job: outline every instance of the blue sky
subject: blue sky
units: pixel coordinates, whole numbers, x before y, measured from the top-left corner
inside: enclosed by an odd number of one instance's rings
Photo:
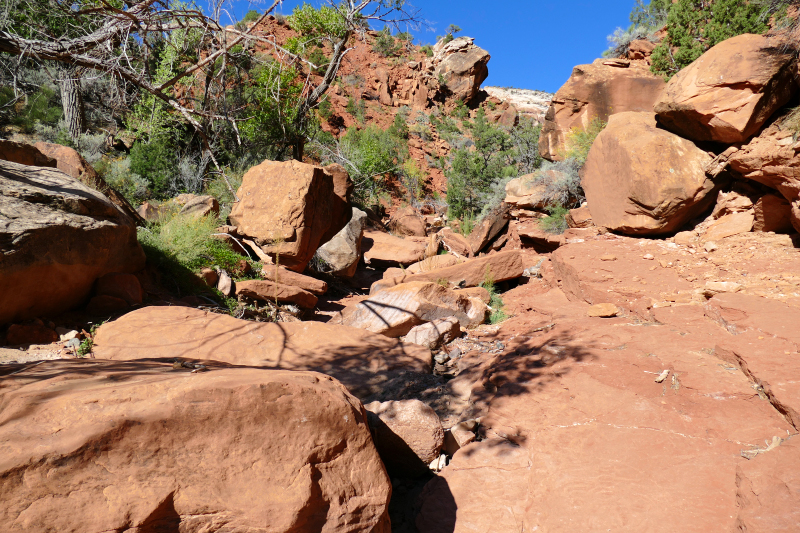
[[[437,35],[443,34],[448,25],[455,24],[463,28],[461,34],[475,38],[475,44],[487,50],[492,56],[489,66],[489,78],[483,85],[507,86],[555,92],[568,78],[575,65],[587,63],[599,57],[607,47],[606,37],[618,26],[627,27],[629,23],[628,16],[633,6],[634,0],[458,0],[410,0],[436,30],[413,32],[421,43],[434,43]],[[244,0],[234,0],[235,12],[240,17],[253,5]],[[303,0],[285,0],[279,10],[288,15]],[[307,0],[312,5],[320,5],[319,0]],[[254,8],[265,8],[263,2]]]

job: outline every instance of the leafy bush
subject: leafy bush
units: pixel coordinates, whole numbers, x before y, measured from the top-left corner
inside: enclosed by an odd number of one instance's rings
[[[228,187],[224,177],[217,173],[213,179],[207,183],[204,193],[213,196],[218,200],[220,207],[220,213],[219,218],[224,221],[232,209],[233,205],[236,200]],[[245,171],[243,170],[244,166],[236,170],[225,169],[225,174],[234,191],[238,191],[241,186]]]
[[[355,118],[359,123],[363,123],[365,120],[366,103],[361,99],[357,100],[350,96],[349,96],[346,106],[346,111]]]
[[[432,57],[433,55],[432,45],[425,45],[421,47],[420,51],[424,53],[427,57]]]
[[[261,15],[261,13],[256,10],[249,10],[245,15],[242,20],[242,22],[246,23],[255,22]]]
[[[139,175],[130,170],[131,162],[130,158],[126,157],[119,159],[113,159],[102,165],[97,165],[96,170],[102,174],[104,179],[108,185],[116,190],[124,196],[133,206],[137,206],[143,202],[148,196],[148,187],[149,183]]]
[[[391,34],[389,27],[379,33],[373,46],[373,51],[384,57],[394,56],[402,47],[397,43],[395,39]]]
[[[554,234],[562,234],[568,227],[566,216],[569,212],[567,208],[560,206],[553,206],[548,208],[549,216],[539,220],[539,227],[546,232]]]
[[[406,191],[407,199],[410,204],[416,207],[423,198],[425,194],[425,181],[426,175],[419,167],[416,161],[408,158],[402,166],[400,172],[401,181]]]
[[[586,199],[580,183],[581,182],[579,172],[583,165],[576,160],[571,158],[562,161],[554,162],[545,162],[534,178],[535,182],[545,184],[545,189],[542,195],[542,199],[546,205],[561,207],[576,207]]]
[[[390,128],[394,136],[403,139],[407,139],[409,135],[409,128],[407,122],[409,108],[407,106],[403,106],[398,111],[394,118],[392,126]]]
[[[241,261],[249,261],[256,271],[260,271],[260,265],[236,253],[224,242],[211,237],[220,221],[215,217],[196,217],[178,215],[162,224],[153,225],[148,228],[140,228],[138,232],[139,240],[150,262],[172,281],[182,292],[195,293],[204,289],[202,285],[198,285],[195,274],[203,267],[218,266],[232,273],[237,271]]]
[[[317,68],[313,69],[313,72],[319,75],[324,75],[327,70],[329,62],[330,62],[329,58],[325,56],[324,52],[318,48],[314,48],[312,52],[308,55],[308,60],[315,65],[317,65]]]
[[[62,118],[55,126],[45,124],[41,122],[36,123],[34,129],[36,133],[46,142],[59,144],[71,147],[77,151],[90,163],[94,163],[100,160],[106,150],[108,134],[102,133],[95,134],[89,133],[82,133],[72,139],[67,130],[66,124]]]
[[[738,0],[716,0],[712,2],[700,2],[696,0],[679,0],[669,5],[666,24],[667,36],[651,55],[651,69],[654,73],[662,75],[667,79],[700,57],[706,50],[727,39],[745,33],[761,34],[768,30],[768,26],[761,3],[753,1],[745,2]],[[671,51],[677,46],[676,52]]]
[[[24,133],[32,133],[37,123],[41,123],[47,125],[52,125],[58,122],[63,113],[60,103],[58,93],[50,88],[45,86],[40,89],[35,93],[26,97],[24,105],[19,108],[18,112],[12,114],[11,123],[21,128]]]
[[[532,173],[541,166],[543,159],[540,154],[539,149],[539,140],[541,132],[541,125],[530,117],[521,116],[517,127],[513,128],[509,132],[514,151],[514,158],[516,161],[517,171],[520,175],[524,175]]]
[[[630,43],[635,40],[654,40],[653,32],[649,27],[638,25],[631,25],[626,31],[618,27],[613,34],[607,37],[610,46],[607,50],[603,52],[603,56],[615,58],[620,57],[625,57],[629,50]]]
[[[491,312],[489,320],[490,324],[497,324],[507,319],[508,317],[504,310],[505,305],[500,295],[497,291],[493,274],[490,267],[487,265],[483,280],[480,286],[487,290],[490,295],[489,307],[491,308]]]
[[[148,143],[139,142],[135,143],[130,152],[130,169],[132,173],[140,175],[147,180],[150,190],[158,197],[164,197],[168,194],[178,161],[174,148],[167,141],[155,140]]]
[[[321,118],[325,120],[330,119],[333,114],[333,109],[329,99],[325,98],[318,104],[318,112]]]

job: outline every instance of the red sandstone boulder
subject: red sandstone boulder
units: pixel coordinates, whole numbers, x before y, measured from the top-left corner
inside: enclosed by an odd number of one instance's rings
[[[522,276],[524,268],[521,256],[518,251],[508,251],[469,260],[454,266],[437,269],[432,271],[381,280],[374,283],[369,290],[371,295],[385,289],[399,284],[422,281],[429,282],[436,282],[443,279],[454,285],[462,287],[477,287],[487,279],[487,273],[495,282],[499,282],[518,278]]]
[[[317,257],[324,262],[323,269],[335,276],[345,278],[351,278],[355,275],[362,256],[362,241],[367,218],[367,214],[353,206],[351,218],[344,228],[337,233],[333,238],[321,246],[316,253]]]
[[[427,243],[424,239],[416,238],[399,238],[387,233],[373,230],[365,230],[362,242],[363,255],[365,263],[369,265],[386,266],[409,265],[421,261],[424,257]]]
[[[694,141],[713,141],[731,144],[745,141],[758,131],[771,115],[789,101],[796,91],[796,63],[793,53],[781,51],[783,43],[775,37],[749,34],[743,34],[717,44],[672,78],[654,107],[659,123],[669,130]]]
[[[331,202],[331,225],[329,229],[323,236],[321,240],[321,244],[325,244],[341,231],[342,231],[351,219],[353,214],[351,204],[351,200],[355,185],[346,170],[340,164],[331,164],[324,167],[325,172],[331,175],[333,183],[333,195],[330,200]]]
[[[653,106],[666,85],[662,78],[651,73],[646,64],[634,63],[624,68],[608,65],[606,59],[599,59],[588,65],[580,65],[575,67],[569,80],[555,94],[545,119],[540,138],[539,149],[543,157],[550,160],[559,160],[563,158],[565,137],[572,128],[586,128],[593,119],[598,118],[606,122],[613,114],[631,111],[652,112]]]
[[[4,407],[0,419],[0,520],[4,531],[46,532],[133,531],[266,531],[285,533],[301,531],[386,533],[390,530],[387,508],[392,488],[373,443],[363,407],[335,379],[315,373],[245,368],[213,368],[203,374],[157,362],[118,362],[91,360],[46,362],[4,379],[0,402]]]
[[[463,327],[478,325],[485,321],[487,306],[477,298],[473,299],[457,293],[436,283],[420,281],[400,284],[374,293],[367,299],[345,308],[332,322],[381,334],[388,337],[397,338],[404,336],[415,326],[442,318],[455,317]]]
[[[0,212],[5,215],[0,221],[0,249],[4,258],[0,275],[0,324],[63,312],[85,301],[96,279],[110,272],[132,273],[144,268],[145,256],[138,242],[134,222],[103,195],[56,169],[25,166],[0,160]]]
[[[383,382],[399,372],[431,372],[431,352],[420,346],[404,343],[362,330],[316,322],[258,323],[190,308],[174,307],[147,307],[127,314],[98,328],[94,338],[93,354],[98,358],[125,361],[154,358],[172,361],[176,358],[218,361],[232,365],[292,370],[311,370],[331,375],[343,383],[353,393],[362,398],[379,391]]]
[[[621,113],[611,117],[608,125],[598,136],[589,153],[583,173],[582,182],[593,221],[597,225],[631,235],[657,235],[676,231],[689,220],[707,208],[716,197],[716,185],[704,172],[712,157],[689,141],[657,127],[651,113]]]
[[[483,82],[488,76],[488,62],[491,57],[488,52],[474,45],[474,39],[467,37],[460,37],[446,43],[441,39],[434,47],[431,62],[435,79],[443,78],[445,82],[447,97],[466,102],[471,101],[477,94]]]
[[[183,205],[180,211],[180,215],[189,215],[198,218],[213,215],[218,215],[220,207],[217,199],[212,196],[206,195],[202,196],[192,195],[194,197],[187,200]]]
[[[142,303],[144,295],[141,285],[137,277],[131,274],[119,273],[109,273],[99,278],[96,283],[95,288],[95,294],[111,296],[122,299],[129,305],[137,305]]]
[[[507,227],[510,217],[509,213],[510,209],[510,204],[502,203],[492,210],[483,217],[467,238],[471,248],[472,252],[476,255],[480,252]]]
[[[318,279],[291,271],[280,266],[272,265],[265,265],[261,272],[263,277],[269,280],[279,283],[296,287],[315,295],[319,296],[325,294],[328,288],[327,283]]]
[[[318,299],[315,295],[296,286],[290,285],[269,280],[246,280],[235,283],[235,292],[237,296],[242,296],[253,299],[268,302],[290,303],[295,304],[302,308],[311,309],[316,306]]]
[[[334,220],[333,208],[335,195],[332,176],[321,168],[292,160],[284,162],[266,161],[250,169],[245,175],[237,194],[240,200],[234,207],[229,217],[232,224],[237,226],[239,234],[253,240],[262,251],[272,257],[280,255],[279,263],[294,271],[301,272],[328,234],[335,235],[344,224],[331,233]]]
[[[443,247],[451,253],[464,258],[472,257],[473,253],[469,242],[466,237],[465,237],[459,233],[454,232],[451,228],[447,227],[440,231],[438,235],[440,236]]]
[[[389,227],[392,232],[397,235],[423,237],[427,236],[426,225],[424,219],[417,209],[411,206],[399,209],[392,216],[389,221]]]
[[[8,329],[6,336],[6,344],[12,346],[38,344],[47,344],[59,341],[59,335],[52,329],[40,323],[31,323],[29,324],[12,324]]]
[[[409,331],[404,338],[405,341],[435,350],[458,337],[461,333],[461,325],[457,318],[453,317],[439,319],[423,324],[416,326]],[[477,297],[467,292],[471,289],[462,289],[455,292],[468,298]],[[485,303],[489,303],[489,298],[484,298],[477,296],[479,300]]]
[[[438,416],[434,410],[419,400],[403,400],[401,401],[374,402],[364,405],[375,445],[390,475],[401,477],[415,477],[428,472],[428,464],[438,457],[444,443],[444,433]]]
[[[791,205],[789,201],[780,196],[772,194],[767,194],[758,199],[754,206],[754,214],[755,218],[753,227],[753,231],[766,232],[787,233],[792,231],[792,226]]]
[[[58,164],[54,158],[46,155],[40,151],[37,147],[28,144],[5,140],[0,140],[0,159],[23,165],[57,168]]]
[[[133,208],[124,196],[109,186],[105,181],[83,157],[75,149],[62,145],[42,142],[38,142],[33,146],[46,156],[55,160],[58,169],[103,194],[138,224],[143,225],[144,221]]]
[[[569,227],[572,228],[586,228],[594,226],[594,224],[590,210],[587,205],[575,209],[571,209],[565,218]]]

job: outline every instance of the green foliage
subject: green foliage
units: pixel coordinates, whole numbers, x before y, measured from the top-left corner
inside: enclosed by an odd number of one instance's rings
[[[570,210],[562,206],[552,206],[548,208],[549,215],[539,221],[539,227],[546,232],[553,234],[562,234],[568,227],[566,220],[566,216]]]
[[[698,58],[708,49],[729,38],[745,33],[763,34],[768,28],[762,5],[757,2],[744,2],[740,0],[679,0],[669,6],[667,21],[667,37],[653,52],[651,59],[651,71],[668,78]],[[677,47],[676,52],[671,52],[673,47]]]
[[[505,305],[500,295],[497,291],[495,280],[490,267],[487,265],[484,276],[484,279],[480,286],[487,290],[490,295],[490,300],[489,305],[491,309],[491,312],[489,320],[490,324],[497,324],[506,320],[508,317],[504,310]]]
[[[76,356],[80,358],[84,358],[91,354],[93,347],[93,341],[92,337],[87,337],[82,340],[76,352]]]
[[[425,192],[425,187],[426,175],[419,167],[416,161],[408,158],[402,166],[400,172],[401,181],[406,191],[407,199],[412,205],[416,205],[424,198]]]
[[[346,111],[354,117],[358,122],[363,124],[365,120],[366,104],[363,100],[359,99],[357,100],[350,96],[349,95],[346,107]]]
[[[458,26],[452,24],[447,28],[445,36],[437,36],[437,41],[442,40],[444,45],[454,40],[454,35],[462,31],[462,29]]]
[[[25,97],[25,102],[17,112],[11,114],[11,123],[21,128],[23,133],[32,133],[37,123],[51,125],[57,123],[63,112],[60,104],[60,100],[57,92],[48,87],[43,87],[33,94]],[[13,100],[13,91],[9,88],[4,88],[8,90],[3,97],[7,102]]]
[[[607,123],[596,116],[589,124],[587,128],[574,127],[568,133],[565,138],[565,159],[574,159],[582,166],[585,162],[590,149],[596,138],[605,127]]]
[[[339,142],[338,150],[343,156],[342,161],[338,161],[348,169],[355,185],[354,195],[357,202],[366,206],[377,206],[381,197],[386,191],[386,185],[385,180],[387,175],[397,173],[407,157],[407,146],[404,140],[396,136],[389,130],[382,130],[378,126],[371,124],[361,130],[350,127]]]
[[[433,55],[432,45],[425,45],[421,47],[420,51],[424,53],[427,57],[432,57]]]
[[[214,217],[198,217],[177,215],[164,223],[153,225],[148,228],[140,228],[138,234],[139,240],[150,262],[156,266],[164,274],[183,292],[196,293],[205,288],[197,283],[195,274],[203,267],[218,266],[230,272],[235,272],[240,262],[248,259],[236,253],[224,242],[211,237],[220,221]],[[256,267],[261,266],[256,263],[251,263]]]
[[[541,198],[545,204],[560,207],[577,207],[586,198],[581,187],[580,170],[583,163],[571,158],[562,161],[554,162],[545,162],[542,166],[540,171],[535,174],[534,180],[545,185]]]
[[[127,157],[119,159],[104,160],[103,164],[95,166],[95,169],[101,174],[108,185],[119,192],[134,206],[138,206],[147,198],[149,193],[148,189],[149,183],[138,174],[131,171],[131,159]]]
[[[310,36],[317,36],[330,39],[340,39],[347,35],[347,29],[343,15],[337,8],[326,6],[322,6],[318,9],[304,2],[303,5],[295,8],[290,16],[286,19],[290,27],[294,30],[303,35]]]
[[[453,151],[451,167],[446,173],[448,181],[447,198],[451,218],[462,218],[466,213],[479,213],[481,196],[489,191],[491,184],[499,179],[515,174],[515,170],[512,165],[512,145],[509,135],[501,129],[489,123],[482,108],[480,108],[471,127],[474,146],[458,148]]]
[[[318,108],[318,112],[321,118],[325,120],[330,119],[333,114],[333,110],[332,105],[329,100],[330,99],[325,98],[319,103]]]
[[[308,56],[308,60],[318,67],[313,69],[313,72],[319,75],[324,75],[328,67],[330,60],[327,58],[322,50],[316,47]]]
[[[455,105],[451,113],[451,116],[461,120],[466,119],[469,115],[469,110],[462,100],[458,100]]]
[[[458,228],[458,232],[462,235],[466,237],[470,235],[473,231],[476,225],[476,217],[474,213],[470,211],[471,212],[465,212],[459,220]]]
[[[523,175],[532,173],[541,166],[543,160],[539,151],[539,140],[542,127],[538,122],[529,117],[521,116],[519,122],[519,124],[509,132],[511,137],[518,174]]]
[[[613,58],[626,56],[631,42],[635,40],[653,40],[653,30],[648,27],[641,25],[631,25],[626,31],[621,28],[617,28],[613,34],[607,37],[610,46],[607,50],[603,52],[603,56]]]
[[[249,10],[245,15],[242,20],[242,22],[247,23],[254,22],[260,18],[261,14],[261,13],[256,10]]]
[[[220,205],[220,219],[225,220],[230,212],[236,200],[228,187],[224,177],[218,173],[207,185],[204,192],[209,195],[214,196],[218,201]],[[234,191],[238,190],[241,185],[245,170],[240,168],[235,170],[229,169],[224,170],[229,181]]]
[[[407,107],[402,107],[395,116],[392,126],[390,128],[392,134],[401,139],[408,139],[409,133],[409,128],[407,122]]]
[[[394,56],[402,47],[397,43],[395,39],[391,34],[390,30],[387,26],[385,30],[380,32],[373,45],[373,50],[380,55],[384,57]]]
[[[163,197],[170,192],[170,186],[177,166],[178,160],[175,150],[167,140],[158,139],[149,143],[141,142],[135,143],[130,152],[130,172],[139,175],[147,181],[149,189],[158,197]]]

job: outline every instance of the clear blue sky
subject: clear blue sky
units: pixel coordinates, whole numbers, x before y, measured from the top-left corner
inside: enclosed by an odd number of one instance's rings
[[[437,35],[442,35],[449,24],[455,24],[463,28],[461,34],[475,38],[475,44],[487,50],[492,56],[489,66],[489,77],[484,85],[506,86],[555,92],[568,78],[575,65],[587,63],[599,57],[607,47],[606,37],[618,26],[625,27],[629,25],[628,17],[635,0],[410,0],[421,12],[422,17],[428,20],[435,30],[414,32],[420,43],[434,43]],[[245,0],[234,0],[235,12],[239,18],[250,8],[264,9],[266,4],[250,4]],[[288,15],[296,5],[303,4],[302,0],[285,0],[278,11]],[[319,0],[307,0],[311,5],[320,6]]]

